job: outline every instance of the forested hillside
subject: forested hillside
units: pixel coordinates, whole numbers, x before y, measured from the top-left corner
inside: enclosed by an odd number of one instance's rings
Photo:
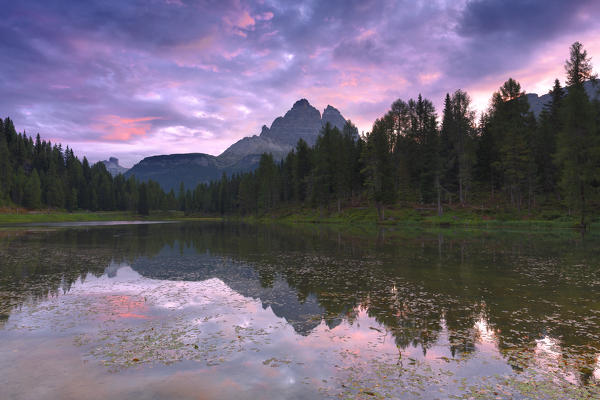
[[[600,174],[600,104],[586,95],[584,83],[595,80],[590,59],[580,43],[573,43],[566,65],[568,92],[563,89],[557,79],[550,93],[550,100],[536,120],[518,81],[510,78],[494,94],[489,108],[477,122],[468,94],[460,90],[446,96],[442,116],[439,122],[432,102],[419,96],[416,100],[396,100],[388,112],[374,123],[372,130],[354,141],[356,128],[349,122],[342,131],[326,125],[313,148],[300,141],[292,152],[279,165],[268,155],[263,155],[257,170],[251,173],[228,177],[185,193],[185,208],[189,210],[220,213],[258,213],[291,204],[338,209],[343,206],[361,204],[368,200],[377,207],[379,219],[385,218],[385,207],[399,203],[429,205],[442,213],[444,204],[477,205],[511,208],[519,212],[540,207],[551,207],[565,213],[578,212],[581,224],[585,224],[588,209],[596,206]]]
[[[156,182],[140,183],[133,178],[125,179],[121,174],[113,178],[101,161],[91,166],[85,157],[80,161],[70,149],[41,140],[39,133],[35,139],[23,133],[17,133],[12,121],[8,117],[0,121],[0,204],[21,206],[33,209],[44,207],[72,210],[81,209],[94,211],[103,210],[129,210],[147,214],[150,209],[168,209],[177,207],[174,192],[165,194]]]
[[[598,189],[600,185],[600,106],[598,101],[589,97],[584,88],[586,82],[595,80],[590,59],[580,43],[576,42],[570,47],[570,56],[565,65],[568,90],[563,89],[557,79],[550,93],[550,99],[537,119],[531,111],[527,99],[518,82],[510,78],[494,94],[488,110],[477,119],[468,94],[460,89],[446,96],[440,120],[431,101],[420,96],[416,99],[395,101],[388,112],[374,122],[371,132],[359,136],[356,128],[349,120],[341,130],[326,123],[313,147],[301,140],[282,162],[276,162],[272,155],[264,154],[256,171],[223,177],[219,180],[192,188],[180,187],[178,194],[164,193],[156,183],[139,184],[134,178],[111,177],[102,164],[89,165],[85,157],[81,163],[70,150],[17,133],[8,117],[2,124],[0,144],[0,197],[3,202],[34,208],[44,206],[71,209],[109,210],[116,209],[138,210],[179,208],[189,213],[232,214],[258,214],[281,208],[303,206],[335,211],[347,206],[373,204],[377,209],[380,220],[384,219],[386,207],[397,204],[435,208],[442,215],[445,205],[463,205],[476,204],[482,207],[507,207],[519,212],[527,212],[540,207],[551,207],[562,213],[578,213],[581,224],[585,225],[589,210],[597,210]]]

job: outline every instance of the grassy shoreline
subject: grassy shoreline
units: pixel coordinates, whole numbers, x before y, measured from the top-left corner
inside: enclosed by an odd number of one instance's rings
[[[444,227],[455,227],[491,229],[495,228],[542,229],[577,229],[579,221],[577,217],[558,216],[554,213],[531,215],[512,213],[502,213],[496,216],[490,216],[472,209],[462,209],[446,210],[442,216],[438,216],[434,210],[420,210],[412,208],[392,208],[385,211],[385,220],[378,221],[375,209],[369,207],[345,208],[341,212],[327,213],[312,209],[282,210],[278,212],[259,216],[244,217],[242,220],[253,222],[317,223],[322,224],[365,225],[390,226],[405,226],[429,228]],[[593,220],[589,225],[589,229],[596,225],[597,220]]]
[[[555,213],[531,215],[511,213],[504,213],[494,216],[490,216],[473,209],[457,209],[445,211],[444,216],[437,216],[434,211],[427,209],[421,210],[413,208],[391,208],[386,210],[384,221],[378,221],[375,208],[369,207],[343,208],[340,212],[326,212],[311,208],[280,209],[267,214],[247,216],[228,216],[224,217],[200,215],[186,215],[180,211],[155,211],[146,216],[126,211],[94,212],[85,211],[69,212],[57,210],[29,211],[21,209],[14,210],[0,210],[0,225],[33,223],[74,222],[114,221],[164,221],[235,220],[249,222],[266,222],[327,224],[366,226],[405,226],[434,228],[439,227],[495,228],[544,229],[573,229],[577,227],[577,217],[559,216]],[[596,219],[589,226],[595,226]]]
[[[53,210],[43,211],[26,211],[20,210],[11,212],[0,212],[0,225],[4,225],[36,223],[75,222],[126,221],[173,221],[184,220],[188,221],[199,220],[221,220],[221,218],[213,217],[185,216],[183,212],[176,211],[162,212],[153,212],[149,215],[143,216],[135,213],[124,211],[93,212],[83,211],[70,212]]]

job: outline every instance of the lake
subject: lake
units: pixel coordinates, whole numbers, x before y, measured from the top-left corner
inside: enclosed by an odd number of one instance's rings
[[[492,398],[539,399],[600,398],[600,237],[568,231],[532,232],[355,228],[312,225],[289,226],[212,222],[185,222],[179,223],[28,226],[0,229],[0,398],[5,399],[240,399],[399,398],[403,399]]]

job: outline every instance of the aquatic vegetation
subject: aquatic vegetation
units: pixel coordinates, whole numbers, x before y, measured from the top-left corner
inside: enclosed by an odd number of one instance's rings
[[[33,352],[33,357],[66,339],[79,359],[108,373],[107,379],[158,370],[169,376],[188,370],[209,372],[219,381],[235,374],[241,387],[255,387],[259,381],[286,394],[291,388],[312,397],[363,398],[497,398],[584,399],[600,397],[600,306],[597,295],[600,274],[594,242],[550,241],[468,236],[442,239],[437,235],[388,231],[380,241],[324,230],[308,231],[277,227],[257,228],[223,224],[211,225],[178,224],[161,226],[111,227],[33,233],[2,238],[0,251],[8,262],[2,266],[1,305],[6,318],[0,320],[0,343],[47,343]]]

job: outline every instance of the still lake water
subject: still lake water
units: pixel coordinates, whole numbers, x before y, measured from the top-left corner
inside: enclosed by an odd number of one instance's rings
[[[393,230],[353,231],[323,226],[271,226],[208,222],[189,223],[15,228],[0,230],[0,399],[242,399],[389,398],[411,399],[484,398],[549,399],[600,398],[600,238],[570,232],[542,233]]]

